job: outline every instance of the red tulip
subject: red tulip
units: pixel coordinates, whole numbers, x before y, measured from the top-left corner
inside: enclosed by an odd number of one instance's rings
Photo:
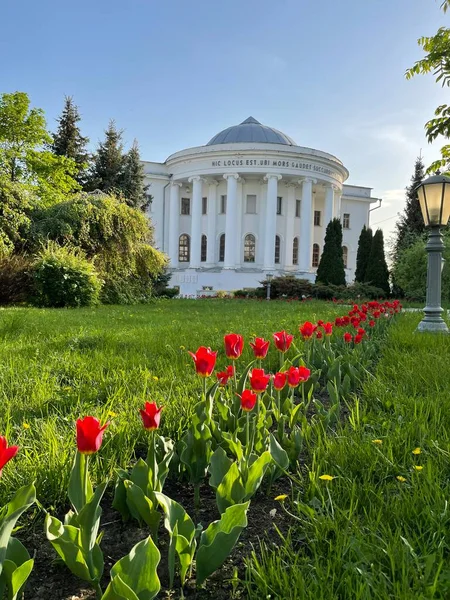
[[[232,333],[224,336],[225,350],[227,358],[232,359],[236,359],[240,357],[242,353],[243,349],[244,341],[242,335]]]
[[[194,361],[197,374],[203,377],[209,377],[214,369],[216,361],[217,352],[212,352],[210,348],[203,347],[199,347],[196,353],[188,352],[192,357]]]
[[[109,423],[105,423],[103,427],[100,426],[100,421],[96,418],[91,416],[87,416],[82,419],[78,419],[76,422],[76,428],[77,448],[80,453],[89,455],[98,451],[102,443],[103,433]]]
[[[353,339],[352,335],[350,333],[346,332],[343,337],[345,343],[351,343]]]
[[[323,338],[323,334],[321,330],[318,330],[316,333],[316,339],[321,339]]]
[[[257,394],[251,391],[246,389],[239,397],[241,400],[241,407],[243,411],[250,412],[254,407],[257,401]]]
[[[358,328],[357,332],[357,336],[358,335],[362,337],[366,334],[366,331],[362,328]]]
[[[277,372],[274,377],[273,379],[273,383],[275,390],[280,391],[284,388],[287,382],[287,374],[284,372]]]
[[[220,385],[223,386],[227,385],[229,379],[234,376],[234,372],[235,372],[234,366],[230,365],[223,371],[216,374]]]
[[[270,375],[265,373],[263,369],[253,369],[250,374],[250,384],[253,391],[257,393],[261,393],[265,391],[267,387],[270,380]]]
[[[298,386],[301,382],[305,382],[309,379],[310,375],[310,370],[304,366],[296,367],[291,366],[287,372],[287,382],[289,387],[294,388]]]
[[[255,358],[260,359],[265,358],[268,352],[270,343],[269,341],[265,341],[264,338],[255,338],[254,344],[251,341],[250,345],[253,350]]]
[[[339,327],[343,325],[343,318],[339,317],[338,316],[335,320],[335,326],[338,327]]]
[[[361,342],[363,338],[364,337],[360,335],[355,335],[354,342],[356,344],[362,343]]]
[[[140,410],[141,418],[142,416],[143,425],[146,430],[153,431],[159,428],[160,422],[160,414],[163,407],[158,407],[156,403],[152,402],[145,402],[145,408]]]
[[[306,322],[301,326],[299,328],[300,332],[304,339],[310,339],[312,336],[316,328],[311,322]]]
[[[8,443],[6,437],[0,435],[0,476],[4,466],[16,455],[19,449],[19,446],[9,446],[8,448]]]
[[[289,334],[284,330],[273,334],[274,342],[277,349],[281,352],[285,352],[289,349],[294,337],[293,335]]]
[[[332,323],[328,322],[323,325],[324,331],[326,336],[330,336],[332,335],[333,327]]]
[[[375,324],[376,324],[374,320],[370,320],[369,323],[369,325],[371,328],[375,326]]]

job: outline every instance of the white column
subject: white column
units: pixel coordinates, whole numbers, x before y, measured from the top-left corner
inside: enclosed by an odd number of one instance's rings
[[[305,178],[302,182],[302,187],[300,235],[299,269],[301,271],[308,272],[311,270],[312,248],[312,242],[313,238],[312,234],[313,220],[313,204],[312,187],[316,180],[311,178]]]
[[[179,182],[172,182],[170,186],[169,215],[169,251],[170,265],[173,269],[178,267],[178,254],[179,232],[180,205],[179,194],[180,188],[182,184]]]
[[[203,179],[199,176],[196,176],[189,178],[189,182],[193,184],[191,219],[191,232],[190,263],[189,268],[200,268],[201,232],[202,206],[202,189]]]
[[[264,256],[264,270],[275,270],[275,265],[274,261],[275,247],[276,223],[277,194],[278,192],[278,182],[281,178],[281,175],[275,174],[267,174],[265,178],[267,182],[267,194],[265,218]]]
[[[224,269],[234,269],[236,260],[236,233],[237,211],[237,182],[240,176],[236,173],[222,175],[227,181],[226,221],[225,232],[225,252]]]
[[[217,190],[218,182],[215,180],[210,180],[208,188],[207,213],[207,264],[212,265],[216,263],[215,251],[216,243],[216,216],[218,211],[217,202]]]
[[[285,222],[285,239],[284,258],[282,266],[289,269],[293,265],[292,261],[293,251],[293,240],[295,236],[294,230],[296,202],[296,184],[294,183],[287,184],[288,189],[288,193]]]
[[[335,185],[333,185],[334,195],[334,213],[336,217],[336,218],[341,219],[341,203],[342,189]]]
[[[330,185],[326,187],[325,200],[324,221],[323,225],[325,231],[329,223],[333,218],[334,210],[334,188]]]
[[[243,259],[243,250],[242,231],[243,209],[243,197],[245,180],[241,176],[238,180],[237,191],[237,217],[235,237],[235,266],[238,268],[242,267]]]

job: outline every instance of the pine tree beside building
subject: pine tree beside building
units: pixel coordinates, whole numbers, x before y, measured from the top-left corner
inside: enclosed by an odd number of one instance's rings
[[[122,131],[116,129],[114,120],[111,120],[105,134],[105,140],[100,143],[97,151],[94,157],[94,162],[91,172],[88,185],[90,190],[100,190],[107,193],[112,192],[121,193],[125,162],[122,139]]]
[[[342,227],[339,219],[334,219],[327,225],[323,250],[317,270],[316,281],[323,284],[346,285],[345,276],[345,272],[342,247]]]
[[[120,183],[121,190],[128,205],[135,208],[145,211],[149,206],[153,197],[147,195],[148,186],[145,185],[145,177],[143,165],[140,159],[139,147],[137,141],[135,140],[132,147],[125,156],[123,172]]]
[[[384,247],[384,239],[382,230],[378,228],[373,237],[371,250],[365,276],[365,282],[373,286],[382,289],[388,296],[390,293],[389,276],[389,272],[385,258]]]
[[[356,262],[355,281],[361,283],[365,281],[365,276],[370,255],[372,246],[372,239],[373,237],[372,230],[364,225],[359,236],[357,254]]]
[[[89,164],[90,156],[87,150],[87,145],[89,142],[89,138],[81,135],[80,129],[78,124],[81,119],[78,108],[74,103],[72,97],[66,96],[63,110],[60,117],[57,119],[58,125],[57,131],[53,136],[53,142],[51,145],[51,149],[54,154],[60,156],[64,156],[73,159],[77,167],[78,172],[76,179],[80,185],[85,186],[87,179],[87,171]]]

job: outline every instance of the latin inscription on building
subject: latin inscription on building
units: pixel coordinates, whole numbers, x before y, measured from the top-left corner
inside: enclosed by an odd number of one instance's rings
[[[236,159],[213,160],[211,163],[212,167],[256,167],[279,168],[285,168],[303,170],[329,175],[335,177],[340,177],[337,173],[330,169],[313,163],[290,160],[264,159],[256,158],[234,158]]]

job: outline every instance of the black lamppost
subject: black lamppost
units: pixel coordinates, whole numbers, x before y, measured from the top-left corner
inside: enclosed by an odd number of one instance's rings
[[[448,327],[442,317],[443,310],[441,306],[441,276],[443,264],[442,259],[442,254],[444,247],[443,238],[440,227],[446,226],[450,216],[450,178],[442,175],[434,175],[425,180],[416,188],[425,225],[429,230],[428,242],[426,248],[428,255],[426,305],[424,311],[424,317],[417,327],[417,332],[436,332],[449,333]]]
[[[271,287],[271,282],[273,278],[273,274],[270,273],[266,275],[267,285],[267,291],[266,300],[270,301]]]

